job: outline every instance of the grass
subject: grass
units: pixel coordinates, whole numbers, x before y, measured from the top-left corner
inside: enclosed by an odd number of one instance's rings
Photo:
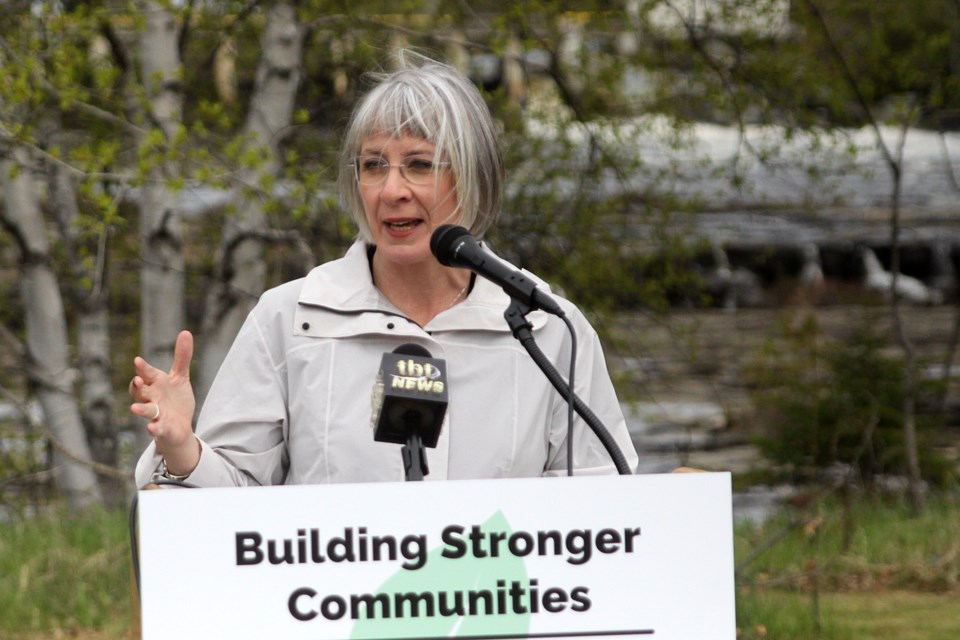
[[[847,516],[836,502],[811,503],[805,511],[785,513],[760,527],[739,526],[735,533],[735,549],[738,566],[737,617],[741,640],[772,638],[779,640],[868,640],[884,638],[903,640],[937,640],[960,637],[960,507],[954,498],[934,497],[925,513],[915,516],[901,503],[860,499],[852,504]],[[95,511],[80,517],[58,514],[22,518],[0,523],[0,640],[75,638],[86,640],[108,640],[131,637],[131,575],[126,512]]]
[[[107,637],[124,637],[130,629],[131,575],[126,513],[97,510],[78,517],[62,514],[21,518],[0,524],[0,638],[32,638],[56,631],[70,637],[84,630],[96,629],[108,633]]]
[[[927,508],[919,515],[913,513],[904,502],[863,499],[852,502],[846,511],[836,501],[814,502],[805,510],[785,512],[760,528],[740,527],[735,538],[735,551],[738,567],[738,583],[758,587],[785,587],[809,590],[816,587],[834,591],[914,590],[940,593],[960,590],[960,505],[955,497],[943,495],[931,498]],[[764,550],[775,539],[775,544]]]
[[[822,594],[815,601],[811,594],[777,589],[753,591],[741,589],[738,593],[737,614],[741,640],[768,638],[779,640],[888,640],[940,640],[960,637],[960,609],[957,594],[894,591],[843,593],[834,592]]]
[[[853,502],[846,511],[836,501],[814,502],[804,511],[785,512],[760,528],[738,527],[735,537],[735,555],[738,565],[737,617],[741,640],[766,639],[870,640],[874,638],[896,638],[900,640],[935,640],[960,637],[960,507],[955,498],[939,496],[932,499],[923,514],[914,515],[904,503],[863,499]]]
[[[824,616],[840,621],[844,629],[850,631],[852,639],[867,640],[894,638],[901,640],[923,640],[937,638],[960,638],[960,608],[955,594],[920,594],[908,592],[842,594],[827,599],[823,604]]]

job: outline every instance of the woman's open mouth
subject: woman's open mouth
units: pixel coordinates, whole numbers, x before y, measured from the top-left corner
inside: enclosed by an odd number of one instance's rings
[[[417,219],[407,219],[409,220],[391,221],[385,221],[383,224],[391,231],[397,233],[404,233],[409,231],[422,222]]]

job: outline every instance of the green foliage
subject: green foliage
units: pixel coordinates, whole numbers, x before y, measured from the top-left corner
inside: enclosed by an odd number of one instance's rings
[[[43,495],[48,489],[44,474],[44,467],[46,463],[46,443],[36,434],[27,432],[13,420],[0,420],[0,509],[14,513],[18,513],[43,500]],[[0,385],[9,385],[10,381],[0,379]]]
[[[734,538],[737,567],[737,622],[741,638],[808,638],[851,639],[901,637],[934,640],[953,636],[960,628],[954,593],[960,584],[960,567],[955,546],[960,532],[960,510],[955,493],[934,494],[926,511],[917,515],[905,501],[862,498],[845,503],[834,498],[814,499],[802,512],[788,507],[761,525],[737,525]],[[891,615],[890,606],[903,615]]]
[[[127,370],[137,309],[136,270],[139,265],[134,189],[162,175],[173,192],[242,186],[244,197],[258,199],[277,238],[302,238],[319,261],[336,256],[353,236],[352,223],[336,203],[335,182],[339,133],[369,72],[389,64],[388,53],[399,44],[453,60],[456,54],[494,54],[502,67],[521,62],[522,86],[507,86],[503,78],[484,78],[469,66],[501,126],[510,180],[503,219],[491,235],[499,252],[548,280],[588,310],[662,310],[679,300],[700,304],[706,301],[704,283],[693,268],[697,245],[688,241],[682,214],[705,206],[689,197],[683,167],[662,160],[660,149],[690,152],[687,120],[772,123],[785,127],[787,144],[799,143],[801,130],[813,129],[795,158],[786,155],[779,139],[767,146],[744,144],[741,150],[766,163],[796,162],[815,178],[828,174],[818,154],[831,135],[814,127],[864,122],[863,104],[893,117],[912,118],[918,109],[931,123],[960,104],[957,75],[951,71],[958,34],[955,6],[943,0],[912,3],[827,0],[721,0],[707,4],[695,21],[683,22],[675,9],[690,3],[645,0],[623,7],[596,0],[492,2],[311,0],[295,4],[308,33],[293,124],[265,144],[244,131],[261,51],[267,5],[232,0],[212,3],[169,3],[181,34],[182,69],[174,84],[182,93],[182,121],[167,129],[149,115],[154,78],[142,78],[137,41],[144,24],[142,13],[126,3],[23,3],[0,24],[0,126],[3,144],[21,144],[43,161],[61,163],[78,181],[80,218],[73,222],[80,246],[59,251],[57,269],[73,280],[64,289],[84,292],[100,284],[91,275],[96,265],[105,265],[115,325],[121,332],[118,370]],[[766,409],[785,419],[783,433],[768,445],[775,456],[819,465],[856,458],[865,475],[900,469],[898,364],[873,342],[818,349],[812,361],[801,336],[794,336],[794,361],[784,355],[756,384],[785,380],[782,373],[796,372],[797,388],[766,393]],[[219,254],[213,251],[238,207],[228,206],[184,225],[190,325],[197,327]],[[303,273],[303,247],[280,241],[268,250],[268,285]],[[736,157],[728,166],[695,168],[749,190]],[[857,459],[864,427],[876,418],[875,436]],[[878,370],[865,388],[853,388],[852,373]],[[68,315],[75,316],[80,298],[73,299]],[[20,331],[19,316],[4,324]],[[826,378],[803,377],[815,370]]]
[[[85,629],[113,630],[117,638],[129,628],[131,595],[131,570],[126,513],[93,511],[78,518],[62,511],[26,518],[5,519],[0,525],[0,627],[5,637],[54,632],[72,634]]]
[[[923,112],[926,124],[937,127],[960,103],[960,85],[952,63],[960,34],[956,3],[946,0],[929,0],[908,4],[895,0],[870,1],[810,0],[789,3],[778,0],[718,0],[689,13],[685,4],[661,0],[643,0],[636,22],[646,40],[655,44],[638,50],[636,60],[649,69],[664,72],[652,74],[657,90],[648,106],[694,119],[741,123],[747,122],[776,123],[805,128],[813,126],[860,125],[895,114],[887,108],[903,100]]]
[[[760,422],[765,425],[758,441],[764,453],[776,462],[787,466],[796,479],[805,479],[834,464],[850,465],[859,472],[860,479],[870,487],[878,474],[905,474],[906,454],[903,438],[904,364],[902,358],[887,353],[889,337],[882,334],[868,317],[852,339],[844,341],[832,340],[825,336],[812,314],[797,318],[785,318],[781,328],[781,337],[765,346],[745,373],[748,383],[752,385]],[[943,482],[945,466],[926,444],[932,436],[935,423],[922,415],[918,420],[922,470],[927,480]],[[929,384],[920,388],[920,399],[933,397],[935,389]]]
[[[801,512],[789,506],[759,527],[747,524],[736,527],[735,552],[738,564],[737,581],[739,585],[760,588],[776,587],[810,591],[814,577],[822,590],[856,590],[899,589],[948,593],[960,588],[960,559],[954,549],[960,534],[960,505],[956,493],[932,493],[927,510],[917,514],[904,498],[878,499],[865,496],[845,502],[835,497],[814,496]]]
[[[851,76],[856,78],[867,105],[877,106],[907,96],[914,105],[921,105],[932,115],[945,108],[955,108],[960,97],[960,84],[951,60],[960,34],[957,3],[944,0],[933,0],[907,5],[896,0],[881,0],[876,2],[852,3],[839,0],[806,0],[795,4],[794,20],[808,39],[807,47],[837,73],[836,60],[828,61],[827,52],[836,46],[836,51],[846,62]],[[847,115],[862,119],[863,113],[854,108],[855,97],[847,91]],[[843,118],[845,114],[834,106],[824,104],[832,109],[834,117]]]
[[[696,205],[682,197],[682,177],[676,167],[661,166],[635,153],[637,138],[651,134],[629,120],[638,113],[663,110],[671,127],[680,127],[684,116],[734,121],[751,112],[758,120],[804,127],[820,120],[825,99],[849,105],[850,99],[809,14],[797,8],[790,17],[801,22],[803,29],[771,29],[785,18],[783,3],[770,0],[732,0],[715,3],[693,23],[684,24],[663,0],[642,2],[635,11],[596,2],[473,3],[469,10],[458,2],[360,3],[318,0],[298,5],[299,15],[310,28],[294,127],[279,140],[282,172],[246,182],[270,213],[271,225],[307,232],[324,227],[337,247],[342,240],[341,222],[319,223],[316,216],[342,215],[331,206],[338,131],[364,84],[363,73],[387,63],[388,43],[400,43],[444,57],[455,38],[470,52],[492,52],[508,62],[534,51],[546,52],[549,63],[542,68],[522,67],[529,82],[519,97],[502,83],[488,87],[488,100],[503,128],[512,185],[498,242],[504,252],[552,281],[586,306],[601,308],[664,308],[674,297],[698,298],[697,285],[690,269],[692,248],[671,238],[670,219]],[[194,186],[226,187],[249,171],[260,171],[271,158],[242,128],[258,62],[265,13],[242,2],[194,6],[182,46],[183,126],[170,133],[141,119],[149,92],[136,78],[132,44],[142,23],[136,16],[76,3],[70,11],[23,13],[5,35],[12,51],[2,105],[30,105],[5,125],[24,141],[35,141],[40,105],[57,108],[70,132],[69,144],[55,152],[82,173],[95,177],[86,192],[89,215],[110,218],[117,205],[102,187],[103,175],[136,187],[162,164],[174,192]],[[865,11],[885,35],[853,34],[861,38],[879,38],[891,53],[914,52],[926,71],[952,38],[947,27],[933,23],[927,8],[906,19],[889,2],[878,8],[833,2],[822,7],[837,28],[856,24]],[[234,97],[224,94],[215,77],[220,53],[232,53]],[[642,64],[652,97],[628,89]],[[921,85],[907,77],[905,64],[902,81],[883,95]],[[127,50],[116,50],[100,36],[110,31]],[[755,150],[770,162],[776,160],[776,149]],[[662,142],[674,149],[685,143],[676,137]],[[937,93],[947,101],[946,79]],[[883,69],[891,59],[889,55],[876,64]],[[468,23],[469,33],[454,29]]]

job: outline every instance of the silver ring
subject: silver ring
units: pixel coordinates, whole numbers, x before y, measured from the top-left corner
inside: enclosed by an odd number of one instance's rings
[[[158,403],[154,403],[155,405],[156,411],[155,415],[151,418],[151,422],[156,421],[160,418],[161,413],[160,408]]]

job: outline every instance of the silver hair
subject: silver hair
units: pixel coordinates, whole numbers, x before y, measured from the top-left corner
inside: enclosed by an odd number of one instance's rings
[[[351,160],[360,152],[363,142],[373,135],[385,134],[398,138],[406,134],[425,140],[436,146],[436,162],[449,162],[455,181],[458,209],[450,222],[466,227],[479,239],[495,220],[501,209],[504,168],[495,125],[488,108],[475,85],[452,67],[408,51],[398,54],[398,69],[388,73],[371,74],[377,82],[355,107],[343,139],[340,160],[339,187],[342,202],[358,225],[360,237],[368,242],[372,239]]]

